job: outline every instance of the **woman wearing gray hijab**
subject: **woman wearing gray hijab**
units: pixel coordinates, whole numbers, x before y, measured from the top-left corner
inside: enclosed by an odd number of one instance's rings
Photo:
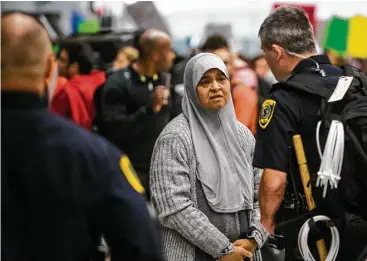
[[[214,54],[202,53],[193,57],[186,66],[184,76],[185,93],[182,105],[183,113],[170,122],[162,132],[157,141],[153,153],[150,172],[150,185],[153,204],[157,212],[161,226],[163,253],[166,261],[206,261],[218,259],[222,261],[239,261],[251,256],[254,261],[261,260],[260,249],[269,234],[260,224],[260,215],[257,194],[262,172],[251,165],[254,151],[255,139],[249,130],[236,120],[230,89],[229,77],[224,62]]]

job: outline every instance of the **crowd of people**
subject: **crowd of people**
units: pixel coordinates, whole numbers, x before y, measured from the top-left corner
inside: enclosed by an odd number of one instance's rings
[[[316,128],[320,120],[327,122],[330,113],[346,126],[346,142],[340,188],[331,198],[321,199],[315,194],[317,213],[328,216],[339,231],[341,243],[337,261],[364,261],[367,257],[367,199],[363,192],[367,187],[367,177],[363,175],[367,166],[367,77],[364,71],[367,63],[362,60],[352,61],[360,70],[338,67],[347,63],[347,59],[336,59],[331,50],[318,55],[312,26],[305,13],[297,7],[281,6],[273,11],[264,21],[259,30],[262,54],[251,60],[232,52],[226,39],[220,35],[209,36],[197,50],[177,63],[170,36],[156,29],[147,29],[137,36],[136,46],[125,46],[117,54],[110,68],[105,71],[93,69],[93,49],[81,43],[66,43],[61,45],[57,54],[53,54],[46,28],[35,18],[25,13],[13,12],[1,15],[2,174],[2,259],[7,260],[104,260],[107,256],[113,260],[189,261],[304,260],[297,243],[298,233],[304,222],[310,218],[292,139],[296,133],[302,136],[309,173],[317,178],[321,162],[318,152]],[[357,81],[350,82],[352,93],[345,91],[349,104],[326,110],[323,100],[330,97],[341,76],[353,76]],[[330,245],[329,227],[319,226],[311,237],[309,244],[314,257],[318,254],[316,242],[321,237]],[[274,241],[273,247],[286,250],[285,257],[271,256],[265,251]],[[293,219],[297,220],[281,230],[278,225]],[[318,193],[311,177],[312,188]],[[321,127],[329,130],[329,126],[325,123]],[[184,84],[183,92],[177,87]]]

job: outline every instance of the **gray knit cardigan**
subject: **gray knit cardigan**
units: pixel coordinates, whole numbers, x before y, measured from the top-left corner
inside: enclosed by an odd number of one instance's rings
[[[150,185],[152,201],[154,207],[157,213],[159,221],[161,225],[161,231],[164,259],[166,261],[195,261],[195,246],[212,256],[217,257],[220,253],[229,243],[229,239],[210,222],[208,218],[198,207],[196,187],[197,178],[196,165],[196,159],[188,121],[182,113],[169,123],[160,135],[155,145],[151,162],[150,175]],[[246,156],[245,160],[251,167],[255,144],[255,140],[248,128],[238,122],[238,130],[240,137],[241,144]],[[254,179],[254,199],[253,210],[248,211],[250,214],[250,226],[259,226],[260,214],[257,194],[262,172],[262,171],[253,167]],[[261,261],[260,251],[255,251],[252,261]],[[266,240],[265,235],[261,244]]]

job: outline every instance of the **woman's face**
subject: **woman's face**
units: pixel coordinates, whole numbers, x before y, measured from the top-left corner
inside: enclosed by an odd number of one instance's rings
[[[222,72],[218,69],[210,69],[203,75],[199,82],[197,86],[197,92],[200,104],[206,109],[213,110],[218,110],[224,107],[228,101],[230,94],[230,82]]]

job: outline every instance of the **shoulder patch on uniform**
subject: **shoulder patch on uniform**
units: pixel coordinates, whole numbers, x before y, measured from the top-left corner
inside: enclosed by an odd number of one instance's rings
[[[127,180],[129,183],[133,188],[133,189],[139,193],[143,193],[145,192],[144,188],[141,184],[139,179],[129,159],[126,155],[123,155],[120,160],[120,167]]]
[[[261,112],[260,110],[259,123],[260,127],[264,129],[267,127],[271,120],[275,109],[276,101],[269,99],[267,101],[266,99],[262,105]]]

